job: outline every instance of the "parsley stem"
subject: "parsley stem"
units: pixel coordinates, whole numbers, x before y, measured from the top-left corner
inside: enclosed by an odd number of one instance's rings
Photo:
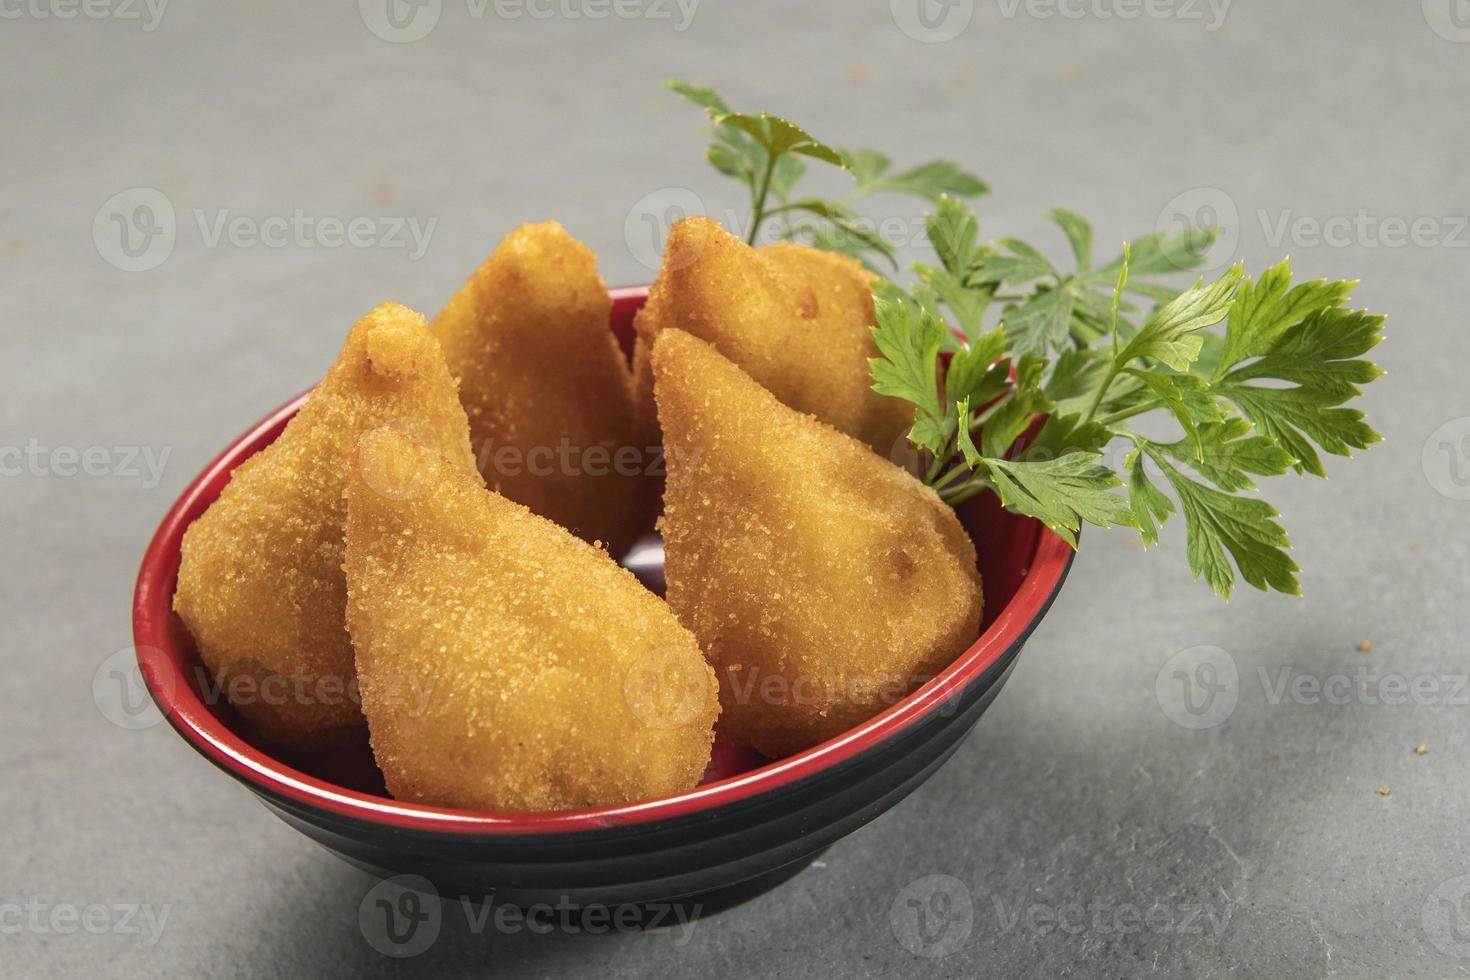
[[[978,476],[971,480],[940,494],[942,500],[951,506],[957,506],[974,496],[988,489],[993,489],[993,484],[986,478]]]
[[[1092,421],[1102,402],[1110,386],[1117,376],[1120,368],[1116,359],[1110,363],[1107,373],[1092,402],[1083,422],[1084,425]]]
[[[1152,399],[1129,408],[1116,411],[1105,416],[1098,420],[1103,426],[1109,426],[1115,423],[1152,410],[1164,404],[1159,399]]]
[[[935,455],[925,476],[925,482],[931,485],[947,463],[953,457],[955,450],[952,437],[946,444],[943,452]]]
[[[749,245],[754,245],[757,238],[760,227],[766,216],[765,206],[776,164],[777,156],[768,152],[766,165],[759,188],[753,201],[753,216],[750,231],[745,242]]]
[[[961,462],[936,480],[931,481],[930,486],[940,493],[949,484],[959,478],[970,474],[972,471],[967,462]]]

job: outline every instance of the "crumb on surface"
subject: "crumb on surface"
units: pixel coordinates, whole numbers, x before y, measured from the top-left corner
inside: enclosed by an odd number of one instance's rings
[[[1391,789],[1387,786],[1381,786],[1378,790],[1378,794],[1382,797],[1388,797],[1391,793]]]
[[[1428,754],[1428,745],[1422,743],[1416,747],[1415,752],[1418,755],[1422,756]]]
[[[1358,644],[1359,651],[1363,653],[1369,653],[1372,649],[1372,645],[1370,641],[1365,639]]]

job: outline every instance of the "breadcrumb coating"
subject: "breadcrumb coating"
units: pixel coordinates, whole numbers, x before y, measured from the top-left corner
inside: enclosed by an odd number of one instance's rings
[[[788,406],[813,415],[889,457],[915,419],[910,404],[873,392],[868,359],[879,355],[870,331],[875,322],[870,274],[854,259],[794,243],[752,248],[709,218],[696,216],[678,221],[670,230],[661,271],[635,321],[639,342],[635,351],[635,376],[645,417],[653,415],[652,380],[648,362],[649,347],[660,331],[675,327],[708,342]]]
[[[776,758],[818,744],[884,710],[946,666],[978,637],[983,599],[973,544],[953,512],[930,488],[848,436],[782,403],[709,345],[680,330],[663,329],[652,346],[651,365],[669,467],[662,520],[668,602],[682,623],[692,630],[719,677],[722,708],[720,735]]]
[[[436,459],[432,448],[390,427],[367,435],[361,444],[364,463],[349,479],[347,547],[348,615],[374,754],[392,796],[425,804],[491,810],[548,810],[625,802],[687,790],[698,783],[709,761],[719,697],[715,677],[693,638],[664,603],[605,553]],[[363,474],[370,471],[393,473],[413,494],[387,493]]]
[[[621,554],[651,525],[656,499],[643,475],[656,435],[644,427],[636,406],[628,362],[609,328],[611,300],[596,268],[596,255],[554,221],[524,225],[509,234],[432,322],[452,372],[458,379],[483,477],[492,488],[592,542],[603,542],[615,556]]]
[[[339,358],[275,442],[237,467],[222,494],[184,534],[174,607],[192,635],[201,657],[234,705],[253,727],[274,742],[300,749],[348,741],[364,723],[356,698],[352,648],[345,629],[346,583],[342,568],[346,511],[343,493],[360,434],[390,424],[436,445],[469,477],[475,474],[465,415],[439,347],[421,314],[387,302],[363,317],[350,331]],[[374,473],[377,482],[392,481],[393,474]]]

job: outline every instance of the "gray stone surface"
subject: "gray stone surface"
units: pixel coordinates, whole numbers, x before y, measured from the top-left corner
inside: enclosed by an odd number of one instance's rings
[[[1470,391],[1465,382],[1470,55],[1444,1],[1235,0],[1214,32],[1207,2],[979,0],[932,8],[971,19],[954,40],[926,44],[900,31],[888,3],[703,1],[686,30],[674,19],[509,18],[444,0],[442,21],[417,43],[389,43],[372,34],[353,4],[173,2],[150,31],[146,6],[89,6],[120,17],[61,19],[63,0],[0,3],[0,256],[0,446],[0,600],[6,632],[0,687],[0,975],[29,977],[411,975],[882,976],[1452,977],[1470,972],[1466,669]],[[130,641],[127,603],[146,538],[178,490],[228,439],[321,373],[353,319],[385,297],[431,312],[514,223],[554,216],[597,249],[610,283],[647,280],[624,226],[646,194],[685,187],[717,214],[741,202],[701,161],[697,115],[656,86],[672,74],[711,82],[743,105],[779,109],[836,142],[879,144],[901,159],[940,152],[969,162],[993,183],[983,228],[1063,245],[1042,215],[1061,203],[1094,217],[1102,243],[1150,230],[1179,208],[1217,207],[1233,233],[1217,255],[1260,266],[1289,251],[1300,274],[1362,278],[1358,301],[1390,315],[1384,378],[1365,399],[1387,442],[1323,480],[1280,479],[1270,485],[1306,567],[1302,601],[1244,592],[1225,605],[1188,578],[1178,526],[1147,556],[1122,533],[1088,533],[1070,582],[976,734],[932,782],[775,893],[681,933],[606,936],[475,933],[452,906],[437,944],[415,960],[386,961],[363,940],[356,913],[371,880],[289,830],[163,726],[132,732],[111,724],[93,700],[94,671]],[[220,213],[259,221],[299,210],[312,219],[406,217],[435,222],[427,249],[210,243]],[[1224,648],[1238,669],[1234,711],[1213,729],[1173,724],[1159,703],[1173,697],[1171,656],[1202,644]],[[138,186],[161,192],[177,216],[175,247],[156,268],[128,273],[105,202]],[[944,894],[969,909],[924,946],[904,924],[910,904]],[[156,481],[114,446],[169,454]],[[34,440],[41,474],[13,475],[14,453]],[[67,449],[95,448],[92,475],[68,475]],[[917,208],[886,199],[872,213],[914,226]],[[1409,703],[1393,703],[1384,675],[1423,685]],[[1417,220],[1420,241],[1392,246],[1393,220]],[[1327,242],[1310,229],[1333,218],[1351,225]]]

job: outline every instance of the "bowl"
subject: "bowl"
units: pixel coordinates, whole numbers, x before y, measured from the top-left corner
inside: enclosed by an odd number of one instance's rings
[[[874,718],[819,746],[773,761],[718,741],[703,783],[689,792],[614,806],[538,813],[465,811],[396,801],[387,795],[366,743],[317,755],[290,755],[259,740],[214,689],[186,630],[171,609],[184,531],[219,495],[234,468],[274,440],[307,397],[304,393],[247,431],[191,482],[163,519],[142,560],[132,609],[139,668],[154,700],[175,731],[206,759],[249,789],[278,817],[351,863],[384,877],[414,876],[442,894],[488,896],[505,905],[565,911],[633,908],[641,915],[706,914],[758,894],[807,866],[822,850],[884,812],[919,786],[947,760],[1001,690],[1027,640],[1065,581],[1074,552],[1065,542],[1033,520],[1007,513],[987,494],[962,506],[959,517],[976,542],[987,600],[981,636],[939,675]],[[612,328],[626,349],[631,346],[633,315],[646,299],[645,287],[613,290]],[[624,560],[656,591],[662,587],[657,539],[647,539]]]

